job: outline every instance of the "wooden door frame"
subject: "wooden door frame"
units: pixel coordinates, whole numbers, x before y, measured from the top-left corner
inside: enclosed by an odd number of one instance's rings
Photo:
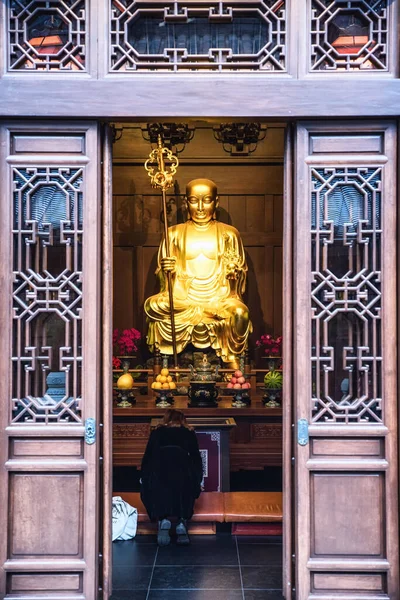
[[[293,563],[292,557],[293,549],[292,488],[293,424],[292,370],[292,366],[293,278],[293,153],[293,122],[285,121],[283,201],[283,282],[282,290],[283,306],[283,359],[285,367],[283,394],[284,409],[282,417],[283,437],[283,507],[284,513],[283,556],[284,560],[283,573],[283,590],[287,600],[291,598]],[[106,124],[102,141],[103,153],[102,251],[102,289],[103,293],[102,304],[103,373],[102,377],[103,389],[103,416],[102,420],[103,442],[103,470],[104,496],[103,527],[103,600],[107,600],[112,587],[112,550],[109,540],[111,539],[112,463],[112,392],[108,374],[112,369],[112,353],[111,338],[112,334],[113,268],[112,258],[113,250],[112,215],[112,128]],[[261,122],[269,122],[267,118],[256,118]]]

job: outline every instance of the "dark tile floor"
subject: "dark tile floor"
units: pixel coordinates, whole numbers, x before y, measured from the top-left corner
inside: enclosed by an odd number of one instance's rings
[[[280,538],[231,536],[226,534],[219,534],[215,536],[192,536],[190,547],[178,547],[173,542],[167,547],[159,548],[153,536],[139,536],[133,541],[113,543],[113,593],[112,600],[274,600],[282,600],[282,546]]]

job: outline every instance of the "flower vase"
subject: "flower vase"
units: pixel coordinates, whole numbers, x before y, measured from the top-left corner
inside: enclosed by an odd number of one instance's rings
[[[263,402],[265,407],[272,408],[280,407],[282,398],[282,381],[283,379],[281,369],[282,359],[278,356],[265,356],[264,359],[268,361],[268,371],[264,378],[264,391]]]

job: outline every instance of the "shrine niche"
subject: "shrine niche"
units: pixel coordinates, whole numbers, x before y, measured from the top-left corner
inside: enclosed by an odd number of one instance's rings
[[[11,0],[8,10],[8,35],[9,71],[42,71],[51,72],[56,71],[69,72],[86,70],[86,20],[87,4],[85,0],[58,0],[51,2],[43,0]]]
[[[114,72],[157,71],[235,71],[242,70],[278,72],[286,72],[286,0],[259,0],[247,4],[234,0],[228,3],[215,1],[206,4],[194,1],[179,2],[173,1],[152,3],[134,0],[111,0],[110,18],[111,22],[110,70]]]
[[[311,17],[310,32],[311,54],[310,67],[312,71],[358,71],[373,70],[388,71],[390,16],[390,0],[351,0],[345,2],[341,0],[311,0]]]
[[[283,128],[272,126],[263,132],[256,151],[253,144],[232,154],[230,145],[225,147],[215,137],[214,124],[199,123],[191,140],[179,155],[180,163],[173,188],[167,191],[166,198],[168,226],[180,226],[188,220],[185,189],[188,182],[203,174],[217,183],[219,200],[215,217],[222,228],[232,226],[239,231],[244,247],[248,271],[243,301],[249,310],[254,329],[251,335],[252,354],[255,350],[255,342],[264,332],[280,335],[282,328],[282,175]],[[144,309],[145,301],[160,291],[155,274],[157,266],[157,255],[164,228],[161,194],[152,188],[143,165],[150,148],[149,142],[143,139],[140,126],[131,125],[123,130],[122,136],[114,145],[113,191],[115,272],[119,274],[114,280],[114,326],[122,330],[133,326],[142,332],[141,351],[147,359],[149,355],[146,342],[147,324]]]

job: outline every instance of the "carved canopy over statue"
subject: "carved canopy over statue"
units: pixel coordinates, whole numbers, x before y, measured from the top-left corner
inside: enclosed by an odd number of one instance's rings
[[[245,350],[248,337],[252,330],[248,309],[241,298],[245,290],[247,268],[242,241],[236,228],[217,221],[215,215],[218,202],[216,183],[206,179],[196,179],[187,184],[186,199],[189,218],[186,222],[168,228],[170,256],[166,256],[165,239],[161,243],[158,255],[158,265],[156,273],[160,282],[160,292],[146,300],[144,308],[149,322],[147,341],[151,351],[157,343],[162,354],[172,354],[172,333],[166,273],[172,272],[173,297],[177,351],[181,352],[189,342],[201,349],[212,347],[224,362],[232,362]]]

